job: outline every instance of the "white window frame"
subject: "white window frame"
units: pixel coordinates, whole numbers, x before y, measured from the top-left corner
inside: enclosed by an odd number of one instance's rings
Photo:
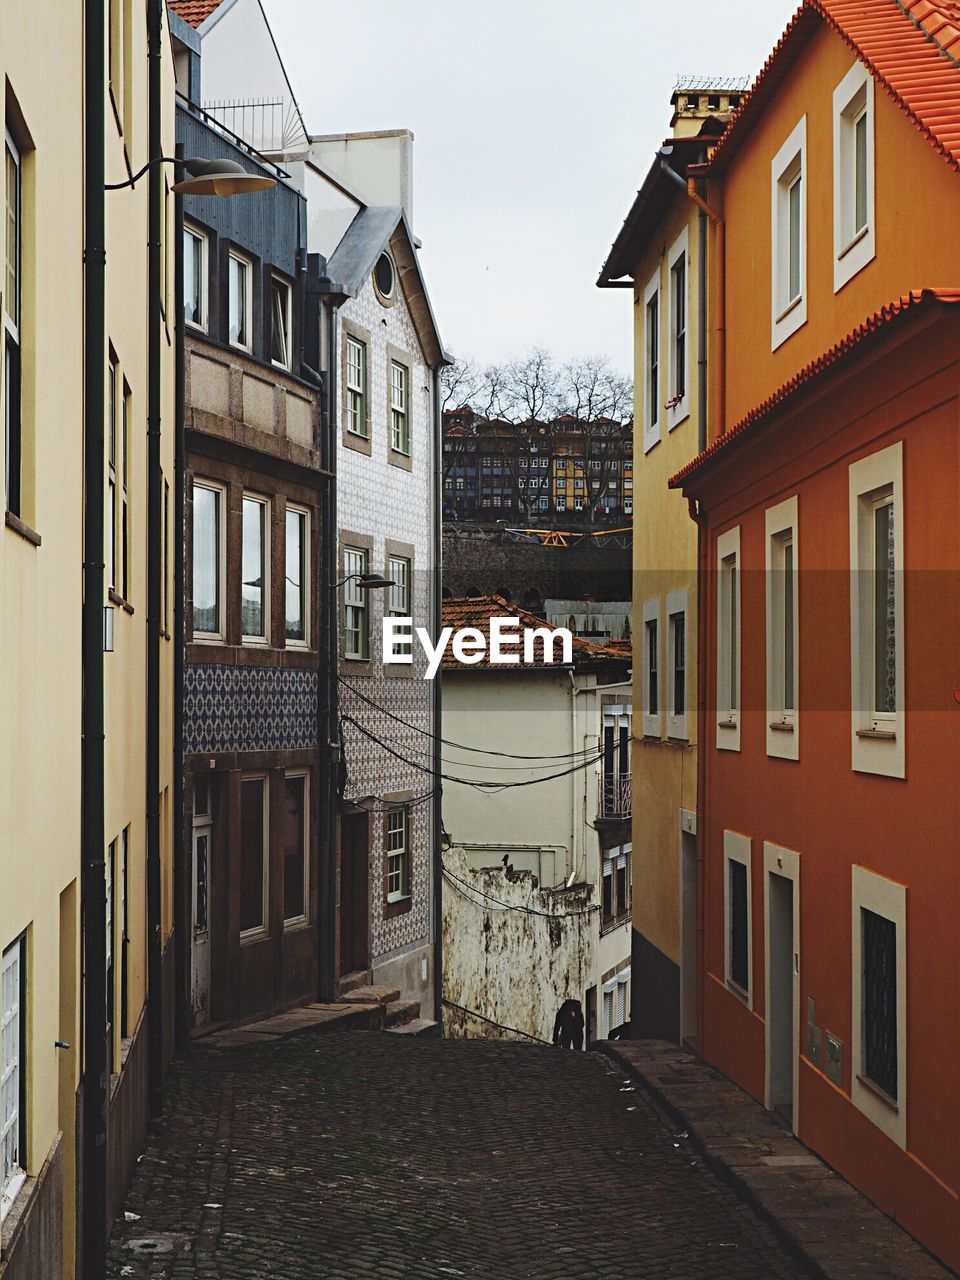
[[[284,917],[283,924],[284,931],[304,926],[309,922],[310,908],[309,894],[310,886],[310,779],[309,770],[301,768],[284,771],[284,786],[289,779],[302,778],[304,782],[303,793],[303,898],[304,910],[294,917]]]
[[[661,420],[660,403],[662,387],[662,309],[660,293],[660,262],[644,288],[643,295],[642,402],[643,442],[644,453],[648,452],[661,440]],[[648,332],[648,308],[653,296],[657,295],[657,332],[656,336],[657,380],[656,396],[652,398],[652,389],[650,385],[650,336]]]
[[[309,510],[296,504],[287,502],[286,506],[284,535],[285,592],[288,580],[286,576],[287,568],[286,516],[292,513],[300,517],[303,538],[302,555],[303,562],[301,590],[304,635],[302,639],[292,638],[286,635],[286,596],[284,591],[284,635],[286,647],[304,650],[310,647],[311,630],[310,625],[311,599],[311,523]]]
[[[654,598],[643,602],[642,609],[641,657],[642,691],[642,728],[643,736],[659,739],[661,735],[662,697],[662,635],[660,598]],[[656,660],[657,680],[657,708],[655,713],[651,709],[649,670],[649,626],[652,622],[656,624],[657,646]]]
[[[346,337],[344,363],[345,382],[347,393],[347,412],[346,429],[348,433],[367,440],[370,434],[367,420],[367,347],[364,341],[348,333]],[[352,378],[350,357],[351,347],[355,347],[360,355],[356,366],[359,377],[358,381]],[[360,427],[353,425],[358,419]]]
[[[262,811],[263,834],[262,839],[262,919],[260,923],[240,931],[240,945],[268,936],[269,930],[270,909],[269,890],[271,854],[270,833],[270,773],[262,771],[241,774],[241,789],[245,782],[259,780],[263,783],[262,794],[263,798]]]
[[[195,477],[192,486],[193,493],[199,488],[214,492],[217,496],[217,608],[219,627],[215,632],[199,632],[196,627],[195,616],[191,639],[195,643],[223,643],[226,634],[225,599],[226,564],[226,508],[227,494],[226,485],[203,477]],[[191,572],[193,576],[195,565],[195,542],[192,551],[192,561]]]
[[[9,192],[5,193],[3,212],[4,230],[2,253],[3,271],[0,281],[0,292],[2,296],[2,346],[0,360],[3,364],[4,438],[4,495],[6,508],[15,514],[21,513],[23,499],[23,343],[22,339],[23,265],[23,163],[21,151],[9,131],[5,129],[4,180],[6,175],[6,157],[9,152],[16,174],[15,214],[17,227],[14,270],[16,278],[15,297],[11,300],[7,289],[6,222],[8,211]],[[12,443],[15,437],[19,454],[18,471],[14,477],[11,463]],[[18,374],[12,373],[13,361],[7,359],[7,343],[16,347]],[[17,385],[15,403],[11,388]],[[18,383],[11,383],[16,376]]]
[[[249,502],[259,504],[262,510],[263,531],[261,576],[263,580],[262,591],[263,634],[249,634],[242,630],[242,644],[254,646],[270,646],[272,603],[271,562],[272,507],[270,499],[266,495],[244,490],[242,494],[241,509],[241,543],[240,550],[241,580],[240,584],[241,602],[241,629],[243,625],[243,519],[244,503]]]
[[[907,980],[906,887],[855,863],[852,867],[851,928],[852,948],[851,1099],[858,1109],[900,1147],[905,1149],[907,1136]],[[868,1081],[862,1070],[864,1045],[862,972],[863,962],[861,909],[866,909],[893,922],[897,930],[896,944],[898,1095],[894,1102]]]
[[[771,163],[771,225],[772,247],[771,293],[772,303],[772,351],[776,349],[804,324],[807,318],[807,200],[808,172],[806,158],[806,115],[804,115],[783,144]],[[799,218],[799,293],[793,298],[789,297],[789,191],[798,175],[800,180]]]
[[[905,778],[905,713],[906,699],[904,650],[905,599],[903,485],[903,445],[900,441],[849,465],[850,608],[851,614],[851,751],[853,770],[899,778]],[[895,626],[896,712],[878,714],[874,709],[874,523],[878,494],[891,494],[894,518],[895,585],[897,604]]]
[[[248,352],[252,350],[253,310],[252,306],[254,269],[252,260],[244,254],[231,249],[228,255],[227,304],[227,336],[229,345]],[[230,261],[236,261],[245,267],[244,286],[244,318],[247,340],[243,342],[229,337],[231,306],[231,276]]]
[[[412,617],[412,561],[410,557],[397,554],[389,554],[387,558],[385,576],[395,584],[387,588],[386,617]],[[396,641],[396,652],[403,654],[412,654],[412,639]]]
[[[717,542],[716,615],[717,633],[716,726],[716,745],[718,749],[740,751],[742,692],[742,581],[740,547],[740,526],[736,526],[718,537]],[[729,562],[732,558],[736,572],[734,606],[736,614],[735,625],[731,631],[729,615],[728,586]],[[736,707],[731,706],[730,675],[732,656],[730,650],[731,636],[736,648],[735,676],[737,688]]]
[[[833,92],[833,149],[834,293],[838,291],[876,257],[874,103],[874,78],[862,62],[856,61]],[[856,123],[862,115],[866,122],[866,224],[858,230],[855,225],[856,211]]]
[[[723,830],[724,872],[723,876],[724,966],[724,984],[727,990],[745,1003],[748,1009],[753,1010],[753,915],[752,892],[752,838],[730,830]],[[743,988],[731,978],[730,973],[732,961],[730,903],[730,864],[735,862],[744,865],[746,869],[747,961],[747,988]]]
[[[5,1086],[13,1080],[13,1109],[8,1113],[0,1112],[0,1222],[4,1219],[26,1179],[25,1156],[22,1146],[24,1127],[21,1111],[21,1075],[27,1068],[26,1010],[21,997],[25,986],[23,967],[26,962],[25,936],[21,935],[3,951],[0,972],[0,1043],[13,1045],[13,1055],[0,1061],[0,1100],[6,1091]],[[15,1132],[18,1160],[17,1165],[7,1161],[6,1146],[10,1134]],[[8,1037],[7,1032],[11,1026],[15,1029]]]
[[[292,287],[290,282],[278,272],[270,272],[270,325],[269,334],[271,362],[275,367],[290,370],[292,358]],[[274,295],[273,291],[275,286],[280,286],[285,292],[285,302],[283,320],[283,334],[286,360],[277,360],[273,355],[273,317]]]
[[[343,636],[343,658],[355,661],[368,661],[370,657],[370,616],[368,592],[360,588],[354,574],[364,574],[369,572],[370,556],[368,549],[350,546],[344,546],[344,577],[352,579],[344,583],[343,605],[344,613]],[[347,627],[347,609],[358,609],[363,626],[361,634],[365,642],[362,651],[355,651],[348,648],[348,638],[351,630]],[[352,557],[358,557],[356,566],[352,566]]]
[[[208,312],[208,263],[209,241],[207,235],[193,224],[185,222],[183,230],[185,240],[188,235],[199,243],[198,294],[200,320],[189,319],[184,315],[184,322],[191,327],[205,332],[208,328],[209,319]],[[186,252],[183,258],[186,262]]]
[[[410,807],[406,802],[390,806],[387,813],[384,836],[385,886],[389,886],[392,873],[390,869],[391,858],[401,855],[401,886],[399,890],[390,890],[386,888],[386,903],[391,904],[407,900],[410,896],[411,862],[411,835],[412,827]],[[398,813],[402,814],[404,831],[403,835],[404,843],[398,850],[390,850],[391,826],[391,819]]]
[[[689,244],[689,230],[686,225],[669,250],[667,264],[669,324],[669,400],[673,401],[676,395],[677,377],[677,318],[675,300],[675,267],[682,257],[684,264],[684,287],[685,295],[684,318],[684,364],[683,377],[684,393],[680,400],[667,410],[667,428],[671,431],[690,416],[690,310],[691,282]]]
[[[798,498],[794,495],[765,512],[766,650],[766,751],[768,756],[794,760],[799,759],[799,597]],[[785,585],[784,550],[788,542],[792,545],[792,601],[793,709],[785,708],[785,648],[784,589]]]
[[[410,368],[394,358],[390,360],[390,447],[392,452],[410,456],[411,450],[410,396]],[[401,376],[398,384],[394,375],[399,372]],[[398,422],[401,428],[398,433]]]
[[[669,592],[666,597],[667,639],[667,737],[680,740],[689,740],[688,721],[688,710],[691,690],[690,681],[688,606],[688,590],[684,588]],[[675,623],[677,618],[683,619],[684,705],[682,714],[676,714],[674,703],[674,690],[676,670],[675,634]]]

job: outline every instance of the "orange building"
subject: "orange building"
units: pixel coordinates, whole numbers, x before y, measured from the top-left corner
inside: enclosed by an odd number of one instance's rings
[[[703,838],[699,1045],[703,1056],[784,1117],[800,1138],[954,1267],[960,1265],[960,943],[955,922],[960,895],[960,790],[957,785],[960,666],[960,240],[952,232],[960,213],[960,5],[942,0],[806,0],[707,163],[697,170],[716,216],[711,257],[714,419],[721,435],[669,483],[685,493],[701,525],[700,828]]]

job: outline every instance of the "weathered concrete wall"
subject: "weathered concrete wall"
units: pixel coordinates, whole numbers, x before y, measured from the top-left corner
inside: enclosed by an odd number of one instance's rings
[[[449,871],[443,886],[443,992],[445,1001],[480,1015],[479,1019],[444,1005],[444,1032],[448,1037],[518,1039],[523,1037],[499,1029],[483,1019],[550,1042],[557,1009],[566,998],[578,998],[586,1007],[585,992],[593,973],[592,940],[597,928],[592,885],[557,892],[541,888],[528,872],[509,878],[503,869],[470,870],[461,848],[446,849],[443,860]]]
[[[545,547],[536,542],[517,542],[501,528],[477,527],[445,528],[443,539],[443,589],[455,597],[478,594],[503,594],[513,602],[535,609],[547,598],[573,599],[624,600],[631,598],[631,550],[607,542],[598,544],[589,539],[568,548]]]
[[[59,1280],[63,1275],[63,1145],[59,1134],[36,1179],[30,1179],[21,1192],[3,1225],[0,1258],[0,1280]]]

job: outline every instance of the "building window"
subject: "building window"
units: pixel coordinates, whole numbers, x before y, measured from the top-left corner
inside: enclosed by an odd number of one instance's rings
[[[688,739],[687,700],[687,620],[688,592],[684,589],[668,593],[666,601],[666,609],[668,621],[668,682],[667,733],[668,737],[684,740]]]
[[[344,614],[345,620],[344,643],[344,655],[348,658],[363,660],[369,659],[369,625],[367,592],[360,587],[356,577],[368,574],[368,552],[364,549],[345,547],[344,552],[344,577],[350,579],[344,583]]]
[[[774,350],[806,321],[806,119],[804,115],[772,162],[772,255],[773,269],[772,292],[772,346]]]
[[[267,780],[265,774],[241,778],[240,846],[240,903],[239,922],[241,937],[265,930],[267,922],[269,827]]]
[[[408,806],[404,805],[389,809],[387,815],[386,882],[386,899],[388,903],[399,901],[409,896],[410,868],[410,812]]]
[[[309,562],[309,543],[308,539],[309,521],[308,512],[287,504],[285,516],[285,637],[288,645],[306,645],[308,640],[307,621],[308,614]]]
[[[251,333],[252,265],[248,260],[230,252],[228,260],[228,337],[230,343],[249,350],[251,346]]]
[[[388,302],[394,298],[396,284],[396,274],[392,258],[388,252],[384,251],[380,256],[374,268],[373,279],[376,291],[382,302]]]
[[[24,1016],[23,999],[26,988],[25,961],[25,941],[22,936],[2,952],[1,1001],[0,1010],[0,1042],[3,1048],[0,1063],[0,1174],[0,1221],[5,1217],[25,1179],[26,1152],[25,1117],[22,1108],[22,1100],[25,1093],[23,1075],[26,1068],[26,1020]]]
[[[718,748],[740,750],[740,637],[741,625],[739,557],[740,553],[740,528],[736,527],[722,535],[717,542],[718,569],[717,580],[717,693],[716,704]]]
[[[222,488],[195,481],[193,487],[193,631],[196,639],[223,639],[223,619],[222,598],[224,549],[222,531],[225,494]]]
[[[900,1147],[906,1146],[907,998],[906,887],[855,864],[852,869],[852,974],[853,978],[852,1057],[852,1101]]]
[[[184,318],[187,323],[205,330],[207,326],[207,240],[205,236],[189,227],[184,227]]]
[[[874,183],[875,179],[874,138],[874,81],[868,69],[857,60],[833,93],[834,227],[834,291],[838,291],[875,257]]]
[[[670,356],[669,365],[670,381],[667,414],[668,428],[673,429],[690,414],[687,396],[689,364],[688,345],[688,232],[685,227],[669,251],[670,311],[669,327],[670,343]]]
[[[269,505],[266,500],[244,494],[242,505],[241,609],[243,641],[264,642],[268,639],[269,563]]]
[[[365,344],[349,336],[346,341],[347,431],[363,437],[368,437],[366,406],[367,355]]]
[[[463,491],[465,486],[464,477],[457,477],[455,487],[458,492]],[[521,487],[523,482],[521,481]]]
[[[106,568],[108,589],[115,592],[117,585],[117,518],[118,498],[117,489],[118,453],[118,421],[120,396],[119,385],[119,371],[116,356],[111,352],[108,366],[107,425],[107,445],[108,449],[107,468],[108,473],[106,523]]]
[[[117,841],[113,840],[109,845],[105,858],[105,935],[106,973],[105,1034],[107,1050],[107,1066],[108,1074],[114,1074],[114,1038],[115,1016],[114,937],[116,915],[114,907],[114,894]]]
[[[905,725],[903,689],[904,655],[902,589],[903,576],[902,444],[897,443],[849,466],[850,503],[851,589],[852,754],[854,770],[904,777]]]
[[[291,335],[291,290],[288,283],[276,276],[271,276],[270,287],[271,327],[271,359],[273,363],[286,369],[290,369]]]
[[[411,608],[411,563],[408,558],[397,556],[389,556],[387,562],[386,576],[394,584],[388,588],[387,610],[388,616],[408,618],[412,617]],[[396,642],[396,651],[402,654],[412,654],[412,639]]]
[[[131,413],[131,391],[124,380],[122,390],[120,433],[119,445],[120,451],[120,461],[119,538],[120,593],[126,601],[130,599],[130,529],[129,508],[130,434],[129,429]]]
[[[659,629],[660,603],[657,598],[643,602],[642,611],[643,628],[642,685],[643,702],[642,711],[644,736],[659,738],[661,733],[660,710],[659,670],[660,666],[659,647],[660,640]]]
[[[168,481],[164,480],[163,489],[163,506],[162,519],[163,523],[162,544],[162,627],[167,639],[170,634],[169,611],[170,587],[170,486]]]
[[[795,496],[765,511],[766,548],[766,633],[767,755],[797,760],[799,752],[799,724],[797,716],[799,641],[798,608],[798,584],[797,500]]]
[[[391,361],[391,449],[407,455],[410,451],[408,400],[408,385],[409,377],[407,368],[396,361]]]
[[[644,291],[644,316],[643,411],[644,447],[645,453],[660,440],[660,397],[659,374],[660,346],[660,312],[659,267],[649,281]]]
[[[751,983],[752,979],[752,948],[751,842],[749,838],[730,831],[724,831],[725,907],[725,975],[727,986],[752,1007]]]
[[[305,921],[308,914],[308,811],[307,807],[308,793],[306,773],[286,773],[284,780],[284,813],[283,818],[284,890],[283,909],[285,925]]]
[[[6,509],[17,516],[21,513],[22,427],[21,376],[22,291],[21,282],[23,226],[21,155],[8,132],[5,137],[5,159],[6,261],[3,300],[4,342],[4,414]]]

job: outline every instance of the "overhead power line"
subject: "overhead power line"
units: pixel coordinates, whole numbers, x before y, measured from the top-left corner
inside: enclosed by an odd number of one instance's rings
[[[462,893],[464,888],[494,904],[502,909],[518,911],[522,913],[552,919],[562,919],[587,915],[599,909],[598,904],[591,904],[584,908],[571,911],[557,912],[550,912],[517,904],[505,903],[455,875],[446,865],[442,863],[442,869],[445,876],[460,887]]]

